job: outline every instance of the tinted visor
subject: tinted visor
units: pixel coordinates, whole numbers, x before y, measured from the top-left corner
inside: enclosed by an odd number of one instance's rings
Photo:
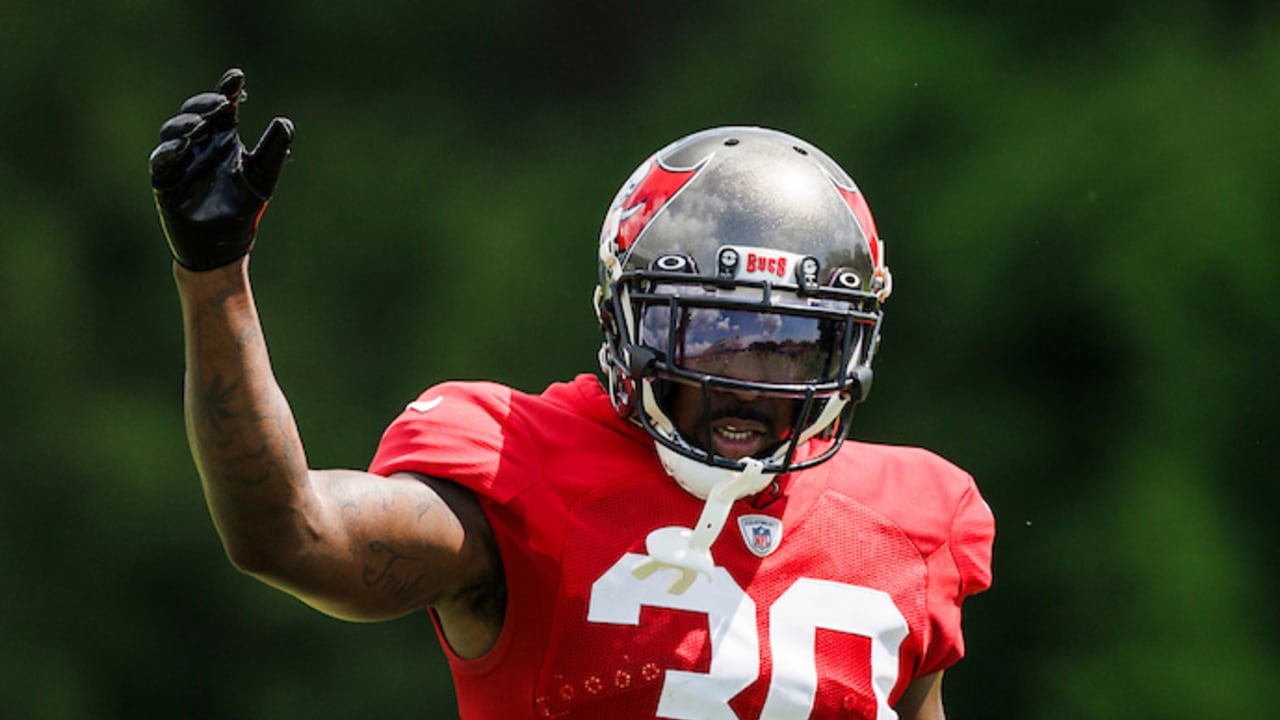
[[[774,384],[819,384],[841,381],[847,327],[859,328],[860,324],[847,322],[845,317],[804,315],[710,307],[692,307],[678,303],[644,306],[640,318],[640,343],[658,351],[670,366],[690,372],[744,381]]]

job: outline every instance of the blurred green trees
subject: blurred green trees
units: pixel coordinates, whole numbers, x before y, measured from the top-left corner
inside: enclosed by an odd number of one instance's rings
[[[243,127],[254,137],[275,113],[294,118],[298,140],[255,250],[253,274],[278,374],[294,405],[315,466],[363,466],[386,422],[421,388],[445,378],[493,378],[530,391],[593,367],[597,334],[589,305],[598,223],[617,186],[647,153],[694,129],[733,122],[781,127],[823,146],[857,177],[874,208],[897,280],[875,391],[854,427],[860,438],[933,447],[976,475],[999,519],[995,588],[968,605],[969,658],[948,674],[948,707],[956,717],[1167,718],[1265,715],[1261,690],[1280,669],[1277,618],[1277,449],[1271,414],[1280,403],[1279,203],[1280,11],[1267,3],[662,3],[645,5],[391,2],[376,7],[133,2],[0,7],[0,320],[8,501],[1,504],[0,706],[18,718],[450,717],[448,678],[425,616],[365,627],[330,620],[236,573],[225,560],[203,505],[182,429],[180,329],[168,258],[151,205],[145,162],[161,122],[233,63],[249,72]]]

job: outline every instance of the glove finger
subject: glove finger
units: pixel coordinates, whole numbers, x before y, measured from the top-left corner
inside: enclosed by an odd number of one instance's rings
[[[244,165],[245,177],[251,188],[264,198],[269,198],[274,190],[284,163],[289,154],[294,135],[294,126],[288,118],[276,117],[271,122],[245,160]]]
[[[231,103],[224,94],[213,92],[204,92],[187,99],[181,107],[181,112],[194,114],[206,117],[223,109]]]
[[[184,113],[169,119],[163,124],[160,130],[160,139],[167,140],[182,137],[190,137],[204,123],[204,119],[199,115],[194,113]]]
[[[149,158],[149,163],[153,187],[160,188],[172,185],[181,175],[181,164],[180,159],[189,144],[185,138],[173,138],[165,141],[156,146]]]
[[[236,104],[220,93],[208,92],[190,98],[183,106],[183,112],[197,114],[203,117],[214,130],[220,131],[233,129],[237,125],[238,119],[238,109]]]
[[[237,104],[247,98],[244,91],[245,75],[240,68],[231,68],[224,73],[216,85],[216,92],[223,95],[233,104]]]

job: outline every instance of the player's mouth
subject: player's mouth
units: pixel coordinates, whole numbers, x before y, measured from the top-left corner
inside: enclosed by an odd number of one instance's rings
[[[735,460],[744,457],[753,456],[777,441],[768,424],[758,420],[738,417],[721,417],[711,422],[713,452],[718,455]]]

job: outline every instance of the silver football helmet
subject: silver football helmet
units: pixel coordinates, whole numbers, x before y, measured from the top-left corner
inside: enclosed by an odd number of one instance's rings
[[[594,299],[605,337],[599,357],[615,409],[647,429],[668,472],[688,491],[704,499],[715,485],[750,466],[760,480],[738,490],[738,498],[758,492],[777,474],[812,466],[833,456],[847,436],[854,406],[866,398],[872,379],[871,365],[880,335],[883,303],[891,291],[891,278],[869,208],[853,180],[825,153],[803,140],[778,131],[753,127],[722,127],[699,132],[672,143],[643,162],[617,194],[604,220],[599,247],[599,282]],[[795,405],[790,427],[749,459],[716,454],[710,412],[713,396],[727,394],[750,398],[786,398]],[[672,399],[680,386],[700,390],[704,411],[700,428],[681,430],[673,420]]]

